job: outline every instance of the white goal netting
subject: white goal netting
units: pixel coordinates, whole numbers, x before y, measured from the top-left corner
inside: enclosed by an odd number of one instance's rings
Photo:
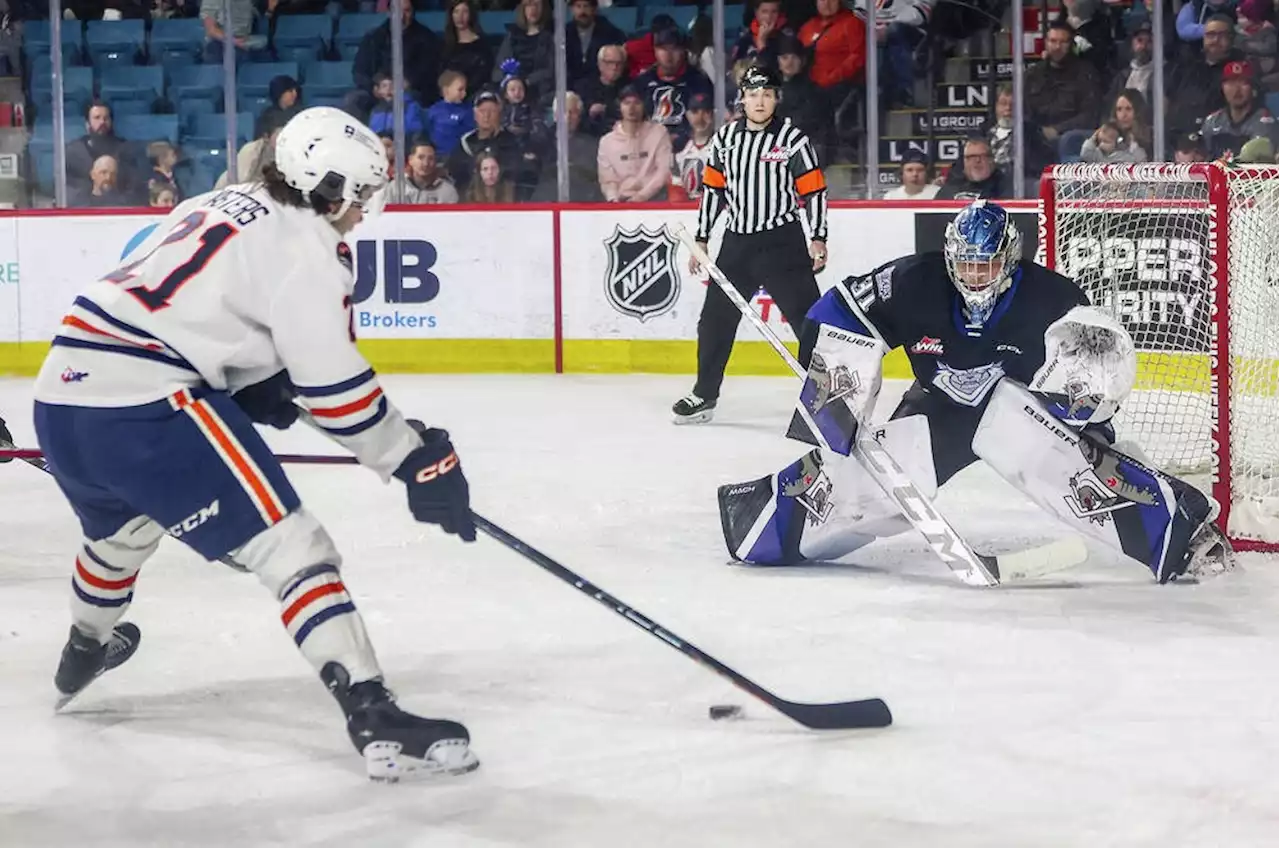
[[[1045,263],[1078,281],[1096,306],[1111,310],[1130,331],[1140,352],[1137,387],[1116,421],[1120,438],[1137,441],[1157,466],[1210,489],[1223,505],[1225,525],[1232,538],[1246,547],[1273,548],[1280,533],[1280,459],[1277,454],[1280,425],[1277,360],[1280,337],[1277,242],[1280,219],[1280,181],[1275,167],[1149,164],[1145,165],[1057,165],[1042,181],[1041,249]]]

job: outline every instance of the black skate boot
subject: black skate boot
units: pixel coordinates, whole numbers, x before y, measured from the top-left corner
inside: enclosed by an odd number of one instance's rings
[[[60,695],[54,709],[61,709],[89,685],[98,676],[121,665],[133,656],[140,643],[140,630],[136,625],[126,622],[116,625],[108,642],[104,646],[95,638],[84,633],[73,625],[66,645],[63,650],[54,681]]]
[[[712,419],[716,405],[716,400],[704,400],[692,392],[673,404],[672,410],[675,424],[685,424],[706,423]]]
[[[368,776],[374,781],[394,783],[407,778],[462,774],[473,770],[479,766],[478,758],[469,750],[469,733],[462,724],[450,720],[422,718],[403,711],[395,704],[393,696],[378,679],[351,684],[347,670],[339,663],[329,661],[321,671],[321,679],[338,701],[346,717],[349,735],[357,750],[365,757]]]

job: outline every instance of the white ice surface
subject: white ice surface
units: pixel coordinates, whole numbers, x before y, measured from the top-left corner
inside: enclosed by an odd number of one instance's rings
[[[144,569],[129,616],[145,634],[137,657],[90,688],[66,715],[52,715],[52,674],[67,631],[66,594],[79,530],[50,478],[16,461],[0,470],[0,845],[9,846],[593,846],[1197,846],[1260,846],[1277,844],[1277,560],[1250,554],[1241,572],[1198,586],[1156,586],[1142,568],[1099,551],[1055,586],[985,591],[958,586],[913,536],[879,542],[842,565],[757,571],[727,565],[715,505],[715,486],[771,473],[803,450],[780,437],[796,385],[788,379],[730,379],[714,425],[674,428],[667,411],[689,380],[669,377],[388,377],[389,392],[404,409],[451,430],[470,481],[476,509],[777,693],[793,699],[887,698],[897,721],[891,729],[825,735],[801,729],[487,538],[467,547],[409,519],[400,489],[359,468],[290,468],[302,497],[327,524],[347,558],[344,574],[404,706],[465,721],[483,765],[475,774],[438,783],[389,787],[367,784],[332,701],[282,630],[276,604],[254,579],[202,561],[170,541]],[[979,547],[1012,549],[1059,535],[1053,524],[984,469],[970,469],[944,490],[941,506]],[[32,445],[28,381],[0,381],[0,408],[21,444]],[[331,453],[335,448],[302,427],[271,441],[296,450]],[[713,703],[743,703],[746,721],[711,723],[706,709]]]

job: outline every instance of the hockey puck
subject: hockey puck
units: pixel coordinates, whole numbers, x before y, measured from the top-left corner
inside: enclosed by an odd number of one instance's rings
[[[739,718],[743,715],[742,707],[735,705],[712,705],[709,710],[709,717],[713,720],[719,720]]]

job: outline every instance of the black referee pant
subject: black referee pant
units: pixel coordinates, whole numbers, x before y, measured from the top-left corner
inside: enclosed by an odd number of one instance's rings
[[[764,288],[799,337],[806,313],[818,299],[819,293],[803,227],[798,221],[774,229],[751,234],[726,233],[715,264],[749,303],[758,288]],[[738,309],[713,280],[709,285],[698,323],[698,376],[693,392],[705,401],[718,398],[741,316]],[[799,361],[807,368],[815,339],[800,337]]]

